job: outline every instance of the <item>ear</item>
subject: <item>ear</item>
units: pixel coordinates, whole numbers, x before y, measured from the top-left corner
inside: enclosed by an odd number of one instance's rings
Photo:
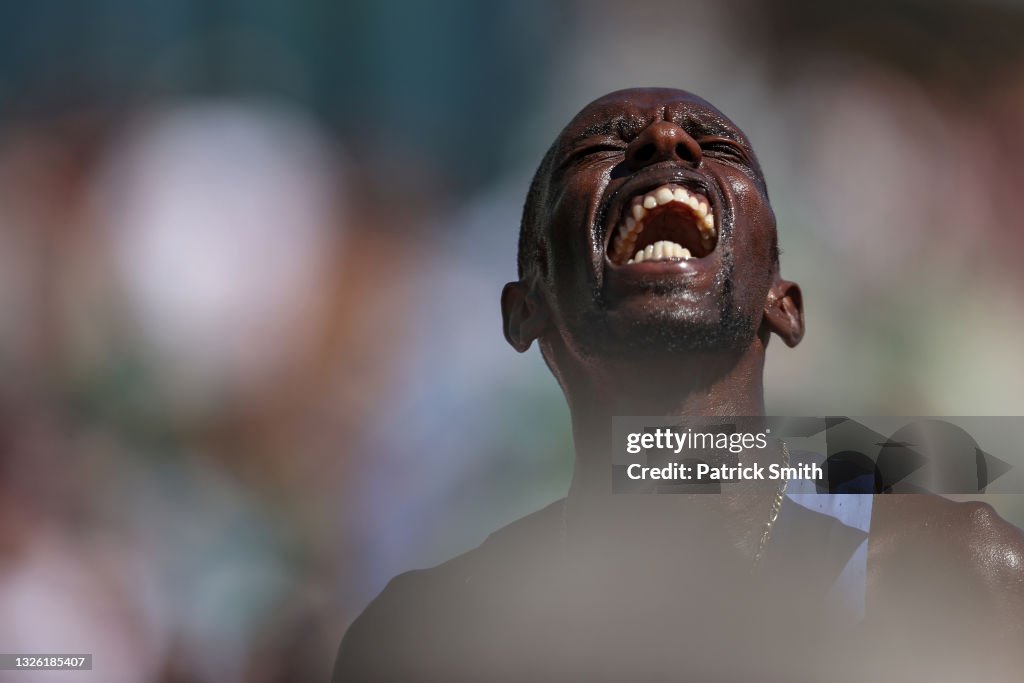
[[[804,320],[802,294],[799,286],[795,283],[776,277],[768,294],[764,312],[766,321],[770,330],[780,337],[790,347],[794,347],[800,342],[804,334]]]
[[[529,292],[526,285],[519,281],[506,284],[502,291],[501,300],[504,336],[510,345],[521,354],[529,349],[533,341],[537,339],[546,331],[548,324],[547,314],[543,307]]]

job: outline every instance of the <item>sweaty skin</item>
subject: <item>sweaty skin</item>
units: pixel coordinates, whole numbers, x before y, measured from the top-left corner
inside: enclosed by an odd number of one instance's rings
[[[709,680],[863,680],[864,671],[885,680],[1012,680],[1024,666],[1024,537],[985,505],[922,495],[882,495],[875,498],[868,548],[867,618],[853,641],[823,637],[805,586],[814,582],[813,571],[768,590],[748,573],[774,495],[736,485],[715,496],[612,496],[608,484],[611,417],[618,415],[763,416],[763,371],[766,348],[772,334],[794,347],[805,333],[801,290],[780,273],[775,221],[760,166],[744,133],[714,106],[687,91],[633,88],[612,93],[589,104],[561,132],[537,172],[523,215],[518,279],[505,286],[501,299],[505,339],[521,353],[537,342],[570,407],[576,455],[569,497],[494,534],[483,546],[440,567],[398,576],[351,627],[340,649],[334,680]],[[693,194],[713,216],[701,234],[684,209],[649,213],[647,239],[669,239],[689,248],[692,257],[628,262],[642,241],[619,248],[619,232],[638,198],[665,185]]]

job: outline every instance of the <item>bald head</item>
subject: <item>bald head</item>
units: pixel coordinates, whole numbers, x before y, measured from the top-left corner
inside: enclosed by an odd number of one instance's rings
[[[656,114],[660,108],[662,117],[674,118],[680,131],[715,133],[741,141],[749,153],[750,171],[767,199],[767,187],[761,170],[748,138],[730,119],[703,98],[684,90],[665,88],[635,88],[614,91],[591,102],[566,125],[549,148],[534,174],[524,205],[519,239],[517,265],[520,278],[545,269],[546,243],[544,212],[552,182],[553,162],[562,148],[573,143],[574,139],[604,133],[610,137],[616,135],[624,142],[634,140],[650,122],[644,112]],[[773,247],[773,263],[778,261],[777,242]]]
[[[728,117],[702,98],[683,90],[651,88],[615,91],[590,103],[563,129],[546,154],[532,182],[523,213],[518,258],[519,281],[503,297],[507,338],[519,350],[552,331],[573,351],[591,356],[617,352],[636,353],[704,349],[745,350],[761,332],[771,288],[779,281],[776,227],[761,169],[748,138]],[[775,330],[791,345],[799,339],[803,324],[789,316],[791,324]]]

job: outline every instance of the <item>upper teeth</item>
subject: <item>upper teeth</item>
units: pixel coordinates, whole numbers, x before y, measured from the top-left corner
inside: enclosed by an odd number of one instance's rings
[[[638,263],[647,260],[690,259],[691,255],[689,250],[675,242],[664,240],[641,249],[633,250],[637,240],[644,227],[644,220],[649,210],[675,201],[688,207],[695,217],[704,247],[710,249],[716,233],[713,211],[705,198],[676,185],[667,184],[640,196],[634,197],[623,221],[619,226],[613,239],[612,256],[616,262]]]

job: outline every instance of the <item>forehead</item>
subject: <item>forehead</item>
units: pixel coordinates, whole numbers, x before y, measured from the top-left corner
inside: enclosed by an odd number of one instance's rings
[[[692,135],[717,135],[735,139],[749,146],[749,142],[739,127],[713,105],[698,96],[683,90],[656,88],[619,90],[602,97],[585,106],[563,130],[559,137],[559,142],[566,143],[591,136],[616,134],[626,138],[634,136],[654,120],[667,120],[679,125]]]

